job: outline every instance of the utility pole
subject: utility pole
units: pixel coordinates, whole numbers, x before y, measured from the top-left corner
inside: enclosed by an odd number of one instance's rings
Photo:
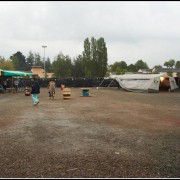
[[[45,48],[48,46],[42,46],[44,49],[44,79],[46,77],[45,64]]]

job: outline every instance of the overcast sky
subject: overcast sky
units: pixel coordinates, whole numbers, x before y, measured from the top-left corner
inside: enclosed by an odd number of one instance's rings
[[[43,57],[45,52],[41,45],[46,45],[45,55],[53,61],[56,56],[61,52],[65,55],[69,55],[72,59],[83,52],[83,45],[85,38],[89,38],[93,37],[97,40],[102,36],[105,40],[108,52],[108,65],[112,64],[117,61],[125,61],[127,65],[136,63],[140,58],[151,68],[155,65],[163,65],[166,60],[173,59],[176,61],[180,60],[180,2],[172,1],[152,1],[127,1],[113,1],[98,1],[49,1],[15,1],[0,1],[0,55],[7,59],[13,54],[20,50],[26,57],[31,49],[32,53],[37,52]]]

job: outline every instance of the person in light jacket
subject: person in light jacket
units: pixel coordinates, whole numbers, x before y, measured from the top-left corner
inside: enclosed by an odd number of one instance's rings
[[[50,98],[54,99],[55,93],[55,82],[54,81],[50,81],[48,85],[48,91],[50,99],[52,99]]]

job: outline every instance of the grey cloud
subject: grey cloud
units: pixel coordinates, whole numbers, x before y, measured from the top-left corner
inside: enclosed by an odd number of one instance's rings
[[[83,42],[85,38],[94,36],[95,38],[104,37],[106,43],[110,46],[108,54],[109,62],[114,62],[122,58],[128,59],[130,61],[134,59],[144,57],[152,64],[163,60],[165,56],[169,57],[171,54],[178,58],[179,52],[173,45],[179,46],[180,30],[179,20],[180,16],[180,10],[179,12],[180,2],[174,2],[115,2],[108,1],[100,2],[85,2],[55,1],[29,2],[0,2],[0,20],[1,24],[0,35],[1,40],[0,45],[5,47],[1,53],[2,56],[11,52],[15,53],[17,47],[27,53],[33,46],[33,43],[37,50],[41,51],[41,44],[44,43],[48,44],[48,51],[51,56],[56,56],[58,52],[62,50],[68,54],[68,47],[69,49],[69,55],[75,56],[76,54],[81,53],[80,46],[83,46]],[[72,50],[74,45],[80,47],[74,51]],[[152,58],[150,52],[154,53]],[[158,44],[158,46],[154,46],[154,44]],[[167,47],[163,45],[167,43]],[[161,47],[165,47],[162,51]],[[130,50],[132,53],[128,54]],[[56,48],[58,45],[59,49]]]

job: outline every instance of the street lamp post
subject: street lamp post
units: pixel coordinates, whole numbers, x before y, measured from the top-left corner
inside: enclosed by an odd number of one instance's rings
[[[44,77],[46,77],[46,75],[45,72],[46,74],[45,67],[45,48],[48,46],[42,46],[44,49]]]

